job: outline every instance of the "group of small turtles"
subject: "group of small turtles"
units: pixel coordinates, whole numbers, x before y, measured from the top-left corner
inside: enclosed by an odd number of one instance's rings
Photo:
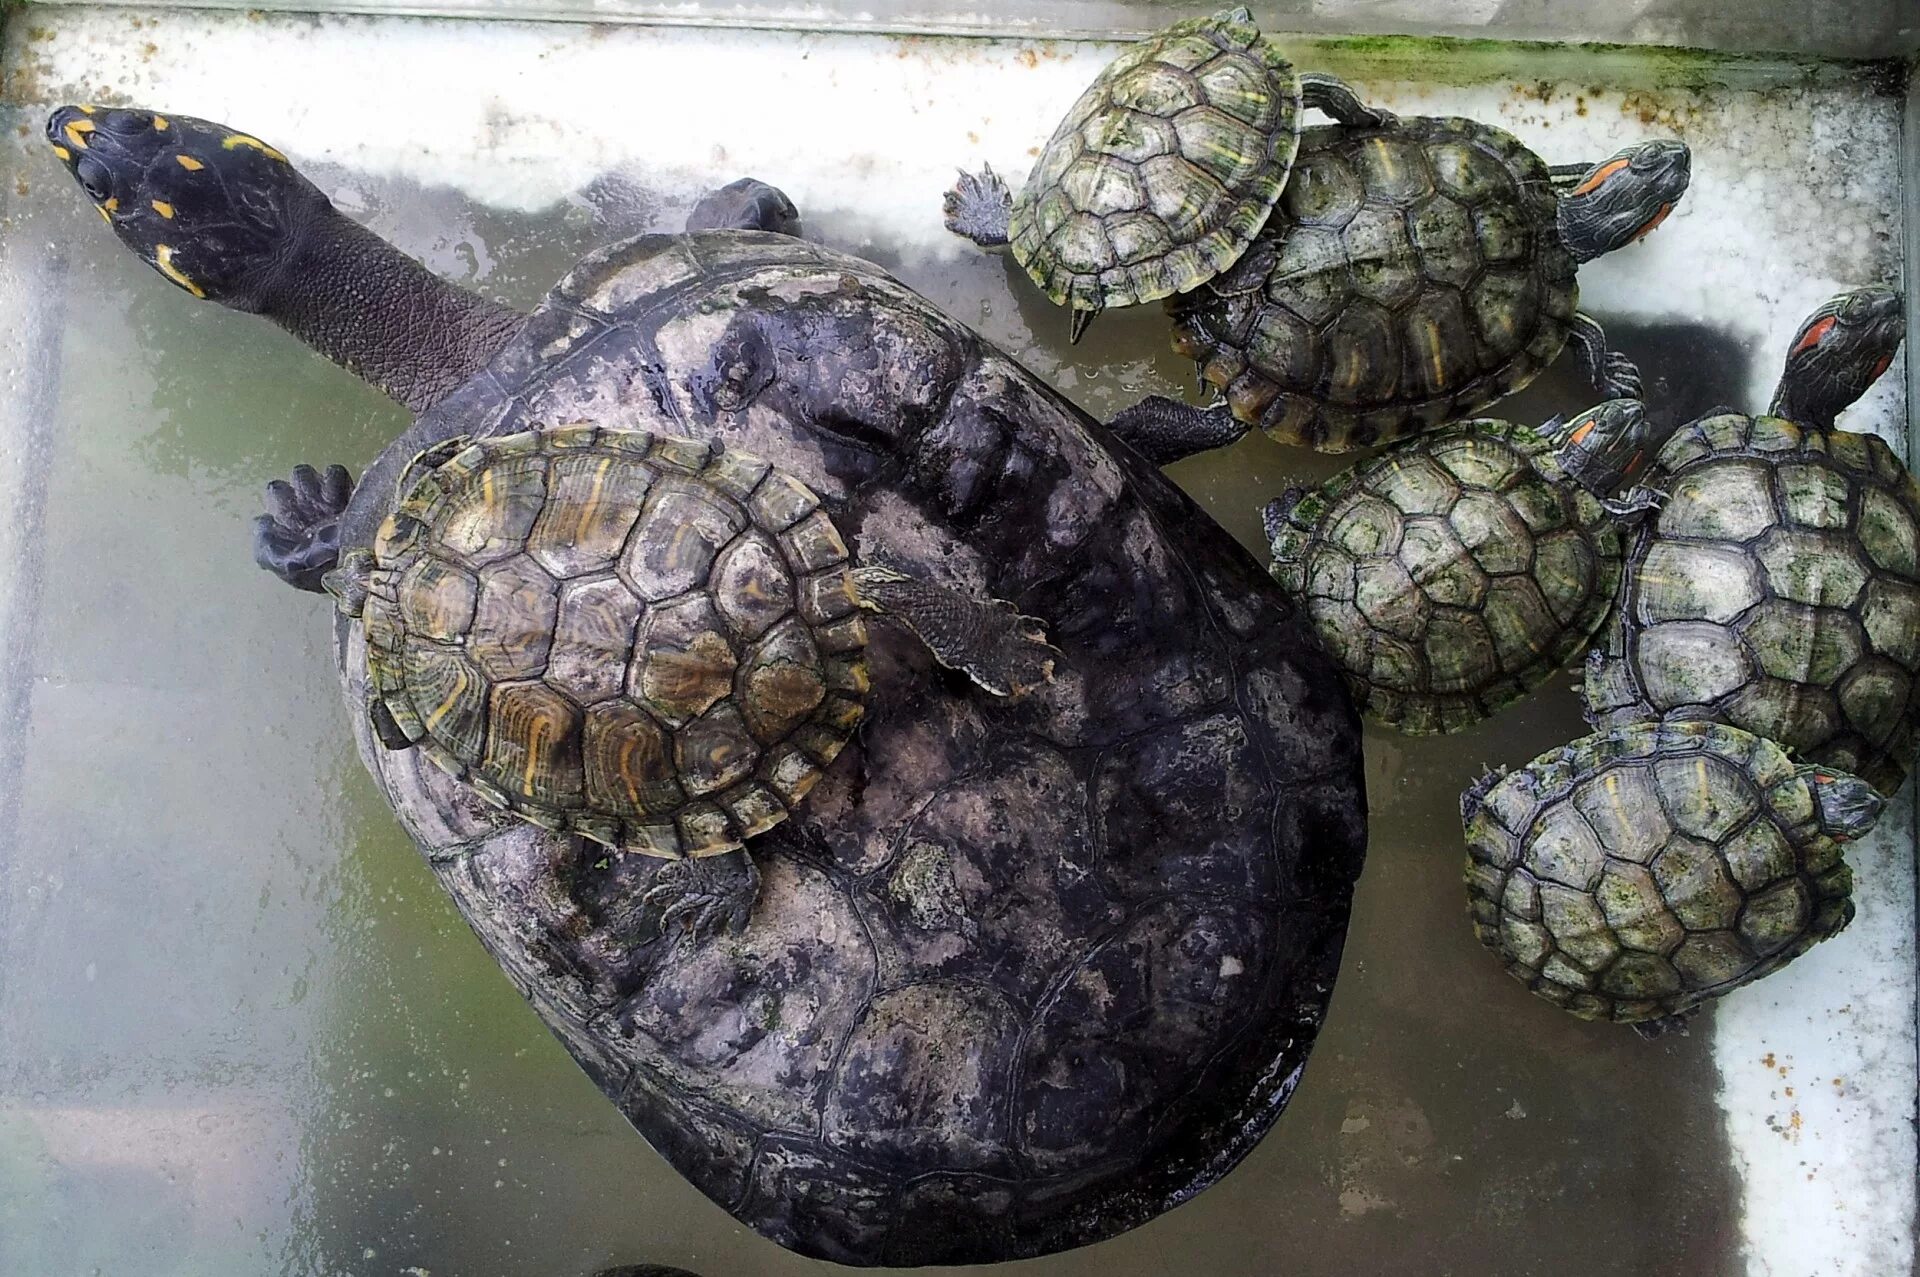
[[[1264,510],[1274,578],[1308,611],[1366,717],[1411,734],[1450,732],[1480,721],[1552,678],[1600,635],[1586,665],[1585,707],[1596,734],[1476,784],[1462,796],[1474,930],[1529,988],[1577,1015],[1653,1026],[1778,967],[1851,920],[1850,878],[1837,846],[1871,828],[1911,755],[1920,663],[1920,487],[1880,438],[1838,430],[1834,419],[1888,367],[1904,333],[1899,294],[1869,287],[1831,300],[1801,325],[1767,415],[1720,410],[1675,429],[1654,424],[1633,366],[1576,307],[1575,265],[1643,237],[1666,217],[1689,183],[1688,150],[1676,141],[1645,141],[1598,164],[1550,166],[1502,130],[1468,119],[1394,119],[1328,76],[1296,74],[1241,9],[1179,23],[1113,61],[1067,113],[1016,198],[990,170],[963,175],[945,199],[948,228],[983,245],[1005,245],[1052,301],[1072,308],[1074,339],[1102,309],[1165,298],[1179,351],[1222,396],[1209,410],[1151,397],[1110,424],[1150,459],[1166,463],[1261,426],[1274,438],[1331,451],[1389,445],[1319,488],[1287,490]],[[1468,416],[1527,383],[1573,340],[1606,402],[1540,428]],[[1337,123],[1300,131],[1301,107],[1320,107]]]
[[[1600,634],[1585,686],[1595,733],[1464,796],[1474,926],[1517,976],[1576,1015],[1653,1022],[1766,973],[1846,924],[1853,907],[1840,843],[1869,827],[1905,769],[1920,656],[1920,489],[1880,440],[1835,429],[1833,419],[1885,370],[1901,337],[1899,297],[1866,289],[1824,306],[1798,333],[1769,416],[1721,412],[1663,431],[1641,403],[1638,371],[1577,308],[1576,266],[1655,229],[1688,187],[1687,148],[1650,140],[1593,164],[1549,165],[1502,130],[1467,119],[1396,119],[1327,75],[1299,74],[1240,9],[1176,24],[1111,63],[1063,119],[1017,198],[988,170],[947,193],[948,226],[984,245],[1004,245],[1081,332],[1102,309],[1166,299],[1175,343],[1222,399],[1205,410],[1154,396],[1107,423],[1139,456],[1107,453],[1085,415],[875,267],[791,237],[796,211],[776,189],[746,180],[703,200],[682,236],[645,236],[585,257],[530,316],[451,285],[347,220],[269,144],[216,123],[149,112],[63,106],[47,122],[54,150],[125,245],[187,293],[271,318],[418,415],[359,478],[306,467],[270,486],[254,557],[290,585],[335,596],[336,652],[368,767],[472,924],[593,1078],[699,1187],[786,1245],[847,1262],[951,1262],[1030,1255],[1107,1236],[1188,1197],[1243,1156],[1279,1112],[1324,1011],[1364,837],[1357,731],[1335,670],[1365,715],[1412,733],[1461,729],[1539,686]],[[1315,490],[1283,493],[1265,512],[1278,592],[1152,468],[1258,428],[1299,445],[1385,449]],[[1529,382],[1572,342],[1605,402],[1542,428],[1466,418]]]

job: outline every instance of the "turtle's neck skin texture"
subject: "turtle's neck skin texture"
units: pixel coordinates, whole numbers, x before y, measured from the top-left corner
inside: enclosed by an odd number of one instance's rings
[[[525,321],[525,316],[439,278],[372,233],[329,207],[299,230],[292,250],[262,292],[259,312],[419,415],[473,376]]]

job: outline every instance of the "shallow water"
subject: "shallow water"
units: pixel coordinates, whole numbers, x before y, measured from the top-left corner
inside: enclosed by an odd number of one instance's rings
[[[434,268],[524,307],[589,246],[678,222],[692,187],[672,164],[616,151],[561,199],[523,195],[540,181],[501,159],[506,208],[474,198],[470,172],[427,186],[385,154],[358,164],[322,140],[325,113],[295,110],[269,131],[270,78],[143,70],[100,85],[61,60],[61,39],[139,62],[119,45],[214,49],[220,20],[165,17],[146,30],[60,14],[48,42],[8,36],[14,88],[4,111],[0,284],[35,320],[9,337],[0,493],[8,502],[3,711],[12,718],[0,766],[0,1270],[10,1273],[585,1274],[600,1264],[656,1260],[719,1274],[825,1271],[753,1236],[679,1180],[586,1080],[468,933],[358,766],[329,658],[325,601],[288,591],[251,565],[246,532],[264,481],[300,461],[364,464],[406,420],[400,410],[263,323],[188,300],[117,247],[39,144],[37,97],[126,96],[255,128],[295,156],[342,205]],[[1722,1010],[1686,1036],[1647,1043],[1616,1027],[1581,1024],[1529,995],[1478,948],[1465,921],[1456,796],[1487,762],[1517,764],[1584,731],[1565,680],[1487,725],[1441,741],[1368,732],[1373,843],[1328,1024],[1289,1112],[1240,1169],[1191,1204],[1103,1246],[1023,1265],[1035,1273],[1324,1272],[1705,1274],[1742,1271],[1744,1193],[1807,1155],[1788,1081],[1777,1151],[1735,1150],[1723,1105],[1733,1066],[1713,1051]],[[1631,260],[1599,262],[1582,277],[1617,341],[1641,361],[1654,403],[1681,416],[1763,394],[1798,315],[1839,286],[1893,277],[1898,241],[1846,238],[1867,213],[1760,256],[1744,241],[1803,221],[1789,190],[1825,145],[1872,147],[1897,128],[1898,106],[1844,87],[1827,91],[1844,116],[1782,141],[1791,106],[1676,91],[1646,109],[1696,136],[1696,201]],[[1152,310],[1103,317],[1080,348],[1064,345],[1066,323],[1005,259],[954,251],[897,210],[938,208],[919,171],[881,173],[887,194],[862,204],[839,177],[769,168],[778,140],[711,158],[788,184],[818,238],[875,259],[1010,350],[1097,415],[1191,380]],[[1290,482],[1317,480],[1346,464],[1254,438],[1171,473],[1255,553],[1259,507]],[[1871,962],[1911,1004],[1911,879],[1868,892],[1861,925],[1777,979],[1818,985],[1821,963]],[[1499,109],[1510,128],[1586,130],[1553,94],[1380,83],[1395,110]],[[1536,422],[1594,398],[1565,361],[1498,411]],[[1789,148],[1731,196],[1712,144]],[[794,41],[785,56],[878,59],[886,40]],[[1911,1054],[1911,1021],[1861,1025],[1875,1049]],[[1896,425],[1903,400],[1891,384],[1861,409],[1868,425]],[[407,90],[457,120],[453,86],[431,77]],[[1854,178],[1849,199],[1891,198],[1890,168]],[[1888,840],[1856,855],[1891,874],[1912,862]],[[1733,231],[1709,221],[1742,198],[1767,212]],[[1848,1272],[1890,1272],[1876,1232]],[[1712,279],[1688,266],[1716,250],[1736,259]],[[1746,271],[1739,308],[1707,296]],[[1787,997],[1781,1031],[1819,1014]],[[1624,103],[1609,136],[1645,132]],[[500,39],[568,40],[533,27]],[[468,146],[457,124],[435,146]],[[1840,1075],[1802,1084],[1847,1092]]]

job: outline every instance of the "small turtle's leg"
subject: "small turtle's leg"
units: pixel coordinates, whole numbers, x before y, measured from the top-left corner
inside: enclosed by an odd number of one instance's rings
[[[1250,427],[1234,418],[1230,410],[1224,405],[1203,409],[1159,395],[1149,395],[1107,420],[1106,427],[1156,465],[1165,465],[1203,451],[1232,444],[1246,434]]]
[[[688,216],[685,229],[689,232],[716,229],[760,230],[796,236],[800,235],[800,216],[793,202],[778,188],[754,178],[742,178],[703,196]]]
[[[984,164],[979,174],[969,174],[963,170],[954,186],[945,193],[943,201],[945,224],[951,232],[969,239],[983,247],[996,247],[1008,244],[1013,200],[1009,188],[989,166]]]
[[[266,513],[254,519],[254,556],[256,563],[301,591],[323,592],[322,577],[336,565],[339,557],[339,522],[354,488],[348,471],[340,465],[329,466],[323,476],[308,465],[296,466],[288,479],[269,482],[265,498]]]
[[[1488,794],[1508,773],[1505,766],[1488,771],[1476,780],[1462,793],[1459,804],[1462,824],[1470,823],[1483,805]]]
[[[645,906],[659,910],[662,932],[672,931],[678,925],[684,925],[684,935],[695,942],[716,934],[745,932],[758,894],[761,879],[750,852],[743,848],[736,851],[670,861],[660,868],[641,900]]]
[[[1624,353],[1608,348],[1605,332],[1598,322],[1584,313],[1576,313],[1573,318],[1569,340],[1579,348],[1587,364],[1590,379],[1598,391],[1610,399],[1621,398],[1640,399],[1643,393],[1643,384],[1637,365]]]
[[[1636,1022],[1631,1025],[1635,1033],[1645,1040],[1654,1040],[1667,1036],[1690,1036],[1689,1021],[1699,1011],[1696,1007],[1673,1015]]]
[[[1288,518],[1300,501],[1307,495],[1308,489],[1300,486],[1291,486],[1263,506],[1261,512],[1263,531],[1270,546],[1276,541],[1287,525]]]
[[[896,619],[913,632],[943,666],[965,673],[980,687],[996,696],[1017,698],[1051,681],[1061,653],[1047,642],[1041,622],[1018,612],[1011,603],[995,599],[985,600],[877,565],[858,567],[853,574],[856,589],[864,608]]]
[[[1324,73],[1308,72],[1299,76],[1303,106],[1317,108],[1343,125],[1359,128],[1373,128],[1389,126],[1396,122],[1396,117],[1390,111],[1365,105],[1350,86],[1338,78]]]

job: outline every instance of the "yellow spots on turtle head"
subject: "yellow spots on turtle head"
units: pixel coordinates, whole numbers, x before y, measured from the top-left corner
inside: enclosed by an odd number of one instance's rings
[[[283,163],[287,162],[285,155],[276,149],[257,138],[247,134],[229,134],[222,142],[223,149],[231,150],[243,147],[257,150],[269,158]]]
[[[52,149],[58,159],[69,162],[72,158],[72,152],[67,148],[57,144],[53,144]]]
[[[181,154],[174,157],[177,163],[184,169],[190,172],[199,171],[205,167],[203,163],[189,155]]]
[[[162,244],[155,247],[154,265],[159,272],[197,298],[205,298],[206,294],[203,289],[176,267],[171,260],[173,251],[169,245]]]
[[[98,211],[106,223],[111,226],[112,220],[109,210],[104,205],[96,206]]]
[[[170,220],[175,216],[172,204],[159,200],[152,200],[151,207],[161,218]]]
[[[117,196],[110,196],[101,206],[103,210],[110,213],[118,211],[119,203]]]
[[[152,121],[153,126],[156,131],[166,131],[170,126],[170,122],[166,117],[159,115],[154,115]]]
[[[62,130],[68,141],[75,149],[82,150],[87,149],[86,135],[96,130],[96,126],[91,120],[82,118],[68,122]]]

